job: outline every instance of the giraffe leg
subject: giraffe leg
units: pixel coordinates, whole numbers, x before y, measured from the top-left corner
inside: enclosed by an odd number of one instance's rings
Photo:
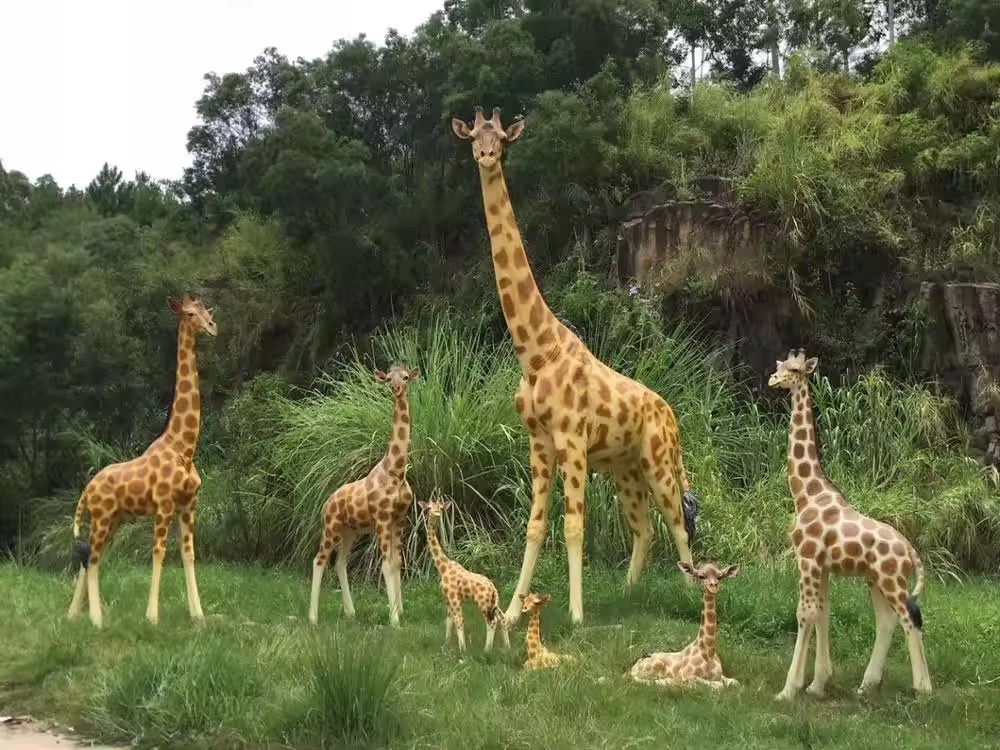
[[[498,621],[498,626],[501,631],[501,636],[506,650],[511,649],[511,644],[508,625],[505,618],[499,616]]]
[[[530,461],[532,477],[532,503],[530,520],[527,525],[526,546],[519,579],[505,616],[508,625],[516,625],[521,615],[522,605],[518,594],[526,595],[529,591],[534,571],[546,531],[547,515],[550,499],[552,476],[555,465],[555,451],[551,442],[543,437],[532,435],[530,442]]]
[[[806,692],[816,697],[823,697],[825,690],[825,685],[832,674],[833,670],[829,647],[829,617],[830,613],[828,596],[829,572],[823,569],[817,583],[816,601],[817,615],[815,628],[816,632],[816,647],[814,667],[814,677]]]
[[[466,649],[465,635],[464,630],[464,618],[461,607],[461,600],[449,602],[450,617],[454,624],[458,642],[459,652],[464,653]]]
[[[401,580],[402,556],[402,548],[403,546],[401,529],[397,526],[393,526],[391,533],[391,555],[390,559],[392,572],[394,580],[394,584],[395,604],[397,613],[401,616],[403,612],[402,585]]]
[[[682,489],[679,477],[670,454],[678,438],[672,434],[668,434],[664,428],[653,430],[652,436],[642,442],[640,463],[647,484],[652,491],[660,511],[670,530],[676,546],[679,560],[693,565],[693,560],[684,520],[682,502]],[[694,581],[685,576],[685,580]]]
[[[620,500],[633,536],[633,547],[626,582],[630,586],[637,582],[645,564],[653,533],[652,526],[648,513],[648,489],[641,473],[636,467],[614,467],[612,471]]]
[[[491,650],[494,639],[497,626],[495,622],[490,622],[489,619],[484,617],[486,624],[486,638],[484,647],[484,651],[487,652]]]
[[[815,570],[810,567],[803,568],[800,577],[800,596],[797,611],[798,630],[794,649],[784,688],[776,695],[776,699],[791,700],[804,684],[808,653],[813,630],[818,616],[818,610],[816,606],[816,588],[814,574],[818,578],[820,572],[817,565]]]
[[[396,628],[400,625],[395,588],[395,578],[392,560],[392,542],[390,530],[386,526],[381,526],[376,529],[379,542],[380,551],[382,558],[381,569],[388,599],[390,624]]]
[[[883,677],[885,662],[890,648],[891,642],[898,620],[897,614],[876,585],[872,584],[868,587],[875,615],[876,625],[876,637],[871,657],[858,690],[858,694],[863,694],[871,688],[880,684]]]
[[[344,528],[341,533],[337,554],[335,569],[341,590],[342,605],[345,616],[350,617],[355,617],[355,610],[349,584],[347,572],[347,565],[357,537],[353,531]]]
[[[916,604],[909,599],[906,589],[907,580],[904,576],[882,582],[880,587],[884,596],[893,606],[906,634],[914,690],[918,693],[926,694],[933,691],[922,638],[922,616]]]
[[[564,535],[568,561],[569,577],[569,607],[572,623],[578,624],[583,622],[582,588],[582,570],[584,531],[584,487],[586,479],[586,447],[579,438],[560,434],[556,436],[557,452],[561,454],[560,466],[564,484]]]
[[[154,530],[154,538],[152,559],[152,573],[146,617],[151,624],[158,624],[158,603],[163,561],[165,556],[167,538],[173,514],[159,509],[155,515]],[[158,503],[157,508],[163,508],[163,505]]]
[[[74,619],[82,613],[83,606],[86,594],[87,569],[81,566],[78,575],[73,598],[67,615],[68,619]]]
[[[204,616],[202,611],[195,573],[194,539],[195,533],[194,502],[189,509],[182,512],[179,520],[182,545],[182,558],[185,575],[185,579],[190,615],[194,620],[203,620]]]
[[[314,626],[318,621],[318,607],[323,575],[330,557],[341,541],[341,534],[339,528],[331,521],[325,521],[323,528],[321,544],[318,552],[314,559],[309,614],[309,620]],[[346,581],[346,567],[345,569],[342,584]],[[340,555],[338,555],[338,565],[340,561]]]
[[[103,626],[102,610],[99,589],[99,567],[102,554],[113,530],[113,522],[111,518],[101,515],[92,514],[90,538],[90,558],[87,570],[87,596],[89,608],[89,614],[92,624],[99,629]]]
[[[453,626],[453,622],[450,610],[446,616],[445,627],[445,644],[447,645],[450,640],[452,634]]]

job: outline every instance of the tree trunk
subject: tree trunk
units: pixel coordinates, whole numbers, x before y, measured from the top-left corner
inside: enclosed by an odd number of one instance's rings
[[[692,42],[691,49],[691,75],[692,79],[691,86],[693,92],[696,81],[696,47]]]
[[[777,34],[771,45],[771,67],[772,71],[777,78],[781,79],[780,60],[780,52]]]
[[[894,0],[887,0],[887,16],[888,34],[889,46],[891,47],[894,42],[895,37],[894,18]]]

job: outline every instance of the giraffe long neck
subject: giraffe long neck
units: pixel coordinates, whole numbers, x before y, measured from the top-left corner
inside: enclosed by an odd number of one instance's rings
[[[195,331],[183,322],[178,325],[176,373],[174,395],[165,434],[180,450],[183,456],[190,461],[193,457],[200,432],[200,382],[197,367]]]
[[[540,618],[540,611],[537,609],[530,614],[526,637],[527,653],[528,658],[530,659],[544,652],[544,647],[541,641]]]
[[[427,533],[428,545],[435,565],[439,573],[443,575],[444,571],[449,559],[444,552],[437,535],[437,531],[436,526],[437,520],[429,516],[427,517]]]
[[[700,626],[697,638],[697,645],[702,654],[709,660],[715,657],[716,651],[717,623],[716,595],[706,593],[703,597]]]
[[[553,314],[543,298],[534,280],[510,203],[501,166],[499,162],[489,169],[480,168],[480,174],[484,206],[497,287],[504,316],[524,373],[533,372],[557,358],[563,338],[570,332]]]
[[[410,416],[408,398],[405,388],[400,394],[394,394],[394,408],[392,433],[387,453],[383,461],[388,472],[397,479],[401,481],[405,479],[407,457],[410,445]]]
[[[811,478],[824,479],[825,475],[819,462],[816,441],[816,432],[808,382],[802,381],[791,388],[792,407],[789,424],[787,466],[790,489],[795,500],[797,513],[801,511],[807,503],[807,495],[802,491]]]

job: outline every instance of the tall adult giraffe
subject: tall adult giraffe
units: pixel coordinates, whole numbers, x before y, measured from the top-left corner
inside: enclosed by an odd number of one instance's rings
[[[683,465],[676,417],[666,401],[647,387],[611,369],[592,354],[580,339],[550,311],[535,283],[512,210],[501,167],[502,149],[522,135],[524,120],[501,127],[499,107],[488,121],[477,106],[473,126],[453,118],[452,129],[459,138],[471,141],[473,158],[478,166],[497,286],[503,311],[523,372],[514,402],[529,435],[532,482],[532,506],[521,573],[506,616],[511,626],[520,618],[522,595],[527,595],[544,537],[554,469],[558,463],[564,482],[564,531],[568,560],[571,620],[582,623],[582,572],[584,495],[587,469],[612,473],[633,537],[633,547],[626,583],[635,584],[644,566],[653,533],[648,511],[648,490],[652,490],[658,506],[670,528],[681,560],[692,565],[690,545],[694,538],[698,499],[690,490]]]

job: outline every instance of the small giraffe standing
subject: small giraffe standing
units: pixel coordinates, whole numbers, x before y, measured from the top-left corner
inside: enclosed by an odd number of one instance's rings
[[[798,633],[784,689],[775,696],[779,699],[790,699],[804,686],[807,656],[813,628],[817,632],[814,678],[806,692],[821,697],[833,669],[829,649],[829,610],[828,587],[830,573],[866,577],[876,619],[876,640],[858,692],[862,693],[881,682],[888,651],[897,620],[901,621],[907,638],[914,690],[928,694],[932,688],[922,638],[922,615],[915,599],[923,589],[924,569],[919,556],[908,540],[891,526],[865,516],[852,508],[825,474],[819,462],[808,381],[818,362],[816,357],[806,359],[804,350],[791,351],[785,361],[776,361],[776,370],[769,378],[769,386],[789,389],[793,401],[789,426],[787,469],[790,490],[795,502],[796,518],[790,534],[799,569]],[[912,572],[917,576],[913,594],[907,595],[907,580]]]
[[[432,557],[441,580],[440,586],[447,608],[445,628],[445,643],[451,639],[452,628],[454,624],[460,653],[465,651],[464,620],[462,610],[463,600],[472,600],[482,615],[486,624],[485,652],[491,650],[497,626],[500,626],[505,648],[510,648],[509,636],[502,610],[498,607],[498,594],[495,584],[485,576],[471,572],[458,563],[449,559],[443,550],[437,535],[436,527],[445,511],[452,505],[451,501],[443,502],[432,500],[428,502],[419,501],[418,506],[426,515],[427,538]]]
[[[717,624],[716,602],[719,586],[724,579],[736,577],[739,573],[739,565],[732,565],[720,570],[714,563],[706,563],[696,568],[682,561],[677,563],[684,574],[696,580],[701,585],[703,596],[700,627],[696,639],[679,652],[656,652],[648,654],[633,665],[629,674],[635,681],[666,686],[696,683],[718,688],[738,684],[737,680],[724,676],[721,662],[716,651]]]
[[[532,483],[532,502],[520,577],[505,618],[512,626],[522,613],[517,599],[528,592],[545,535],[552,482],[557,464],[564,482],[564,533],[568,559],[569,607],[573,624],[583,621],[582,578],[584,492],[588,469],[612,473],[634,540],[626,582],[635,584],[644,566],[654,531],[648,514],[650,489],[671,531],[680,559],[690,563],[699,500],[690,490],[683,464],[676,416],[665,400],[649,388],[611,369],[592,354],[582,341],[550,311],[534,280],[508,196],[501,165],[503,149],[523,134],[524,120],[501,127],[499,107],[488,121],[477,106],[473,128],[460,119],[452,119],[453,133],[471,143],[473,157],[478,166],[497,287],[502,310],[523,371],[514,404],[529,434]]]
[[[127,462],[111,464],[100,470],[86,485],[77,504],[73,527],[76,554],[81,566],[68,617],[72,619],[81,614],[85,596],[89,601],[89,614],[94,627],[102,627],[102,614],[99,590],[99,564],[103,550],[118,526],[139,516],[155,516],[152,573],[146,618],[152,623],[158,623],[158,595],[168,532],[174,514],[179,511],[183,562],[190,615],[196,620],[203,620],[194,567],[194,515],[201,479],[193,461],[200,429],[200,390],[196,359],[196,335],[203,331],[214,337],[218,331],[211,313],[194,297],[186,292],[180,301],[168,297],[169,310],[178,317],[176,378],[171,412],[164,432],[154,440],[142,455]],[[89,545],[80,539],[80,526],[85,510],[90,516]]]
[[[518,595],[522,603],[522,612],[529,615],[529,622],[526,637],[527,658],[523,666],[525,670],[533,670],[554,667],[562,661],[573,661],[573,656],[556,654],[545,647],[541,639],[540,615],[541,611],[551,598],[549,594],[541,595],[532,593]]]
[[[309,619],[313,624],[317,624],[319,597],[323,575],[331,555],[337,550],[336,572],[340,582],[344,614],[353,618],[355,612],[347,575],[347,562],[355,542],[360,536],[373,533],[377,535],[382,561],[381,568],[388,598],[391,624],[398,627],[402,610],[401,577],[402,557],[402,526],[413,502],[413,494],[406,477],[411,428],[407,389],[409,383],[420,376],[420,368],[409,368],[396,365],[388,373],[378,370],[374,371],[375,380],[388,383],[393,394],[394,406],[391,436],[387,452],[365,477],[341,487],[329,496],[322,510],[323,527],[321,544],[314,561]]]

